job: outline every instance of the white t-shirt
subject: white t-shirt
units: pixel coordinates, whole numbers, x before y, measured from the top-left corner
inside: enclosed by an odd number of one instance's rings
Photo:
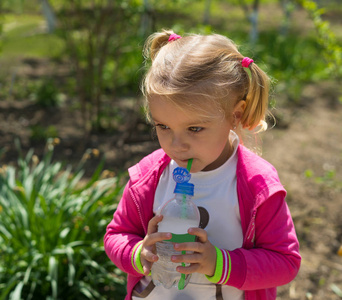
[[[233,250],[242,246],[243,238],[238,200],[236,182],[237,148],[239,144],[239,137],[231,130],[229,137],[231,143],[234,148],[234,151],[230,158],[221,166],[215,170],[191,174],[190,182],[194,184],[194,196],[192,199],[197,206],[205,209],[209,215],[209,221],[205,229],[208,234],[208,238],[211,243],[219,248],[229,250]],[[180,291],[175,288],[169,290],[160,286],[155,288],[145,299],[152,300],[179,300],[216,299],[216,285],[212,283],[202,274],[194,273],[191,277],[190,282],[185,289]],[[172,177],[173,170],[179,166],[172,159],[170,163],[166,168],[161,176],[156,190],[153,209],[154,213],[159,213],[162,206],[169,200],[174,197],[174,192],[175,183]],[[244,300],[244,292],[233,287],[224,285],[222,288],[223,299],[238,300]],[[151,279],[146,276],[141,282],[145,287]],[[139,299],[136,296],[132,299]]]

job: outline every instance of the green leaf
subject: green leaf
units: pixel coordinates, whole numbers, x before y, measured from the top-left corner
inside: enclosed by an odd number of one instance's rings
[[[64,228],[60,233],[60,238],[63,239],[67,236],[70,231],[70,228],[68,227],[66,228]]]
[[[313,172],[311,169],[309,169],[305,170],[305,174],[304,172],[306,178],[312,178],[314,173]]]
[[[48,268],[49,280],[51,283],[52,295],[52,299],[57,299],[58,291],[58,261],[54,256],[50,256],[49,259],[49,266]]]
[[[42,257],[43,259],[43,255],[39,253],[37,254],[35,254],[32,261],[26,271],[24,277],[23,283],[25,284],[29,282],[31,272],[32,268],[36,265],[37,261],[41,259]]]
[[[10,295],[9,299],[12,300],[16,300],[21,299],[21,295],[24,284],[24,283],[22,280],[16,287],[12,293]]]
[[[333,292],[338,296],[341,298],[342,298],[342,291],[337,285],[333,284],[331,284],[330,287]]]
[[[74,284],[75,272],[76,274],[75,268],[74,261],[73,257],[74,251],[71,247],[68,247],[66,248],[67,252],[66,252],[68,259],[68,282],[69,286],[72,286]]]
[[[17,273],[9,279],[10,280],[6,282],[6,288],[2,290],[0,296],[0,300],[5,300],[7,297],[10,291],[17,285],[18,281],[23,274],[20,272]]]

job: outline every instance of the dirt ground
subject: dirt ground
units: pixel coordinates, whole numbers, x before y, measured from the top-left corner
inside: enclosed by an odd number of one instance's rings
[[[323,83],[307,86],[303,91],[303,96],[299,105],[285,108],[281,96],[277,104],[277,110],[273,112],[279,120],[278,125],[261,135],[263,156],[278,169],[279,175],[288,192],[287,200],[293,217],[301,245],[302,265],[297,278],[289,284],[279,288],[278,299],[314,299],[319,300],[342,299],[342,257],[336,253],[342,244],[342,135],[342,105],[337,101],[339,86],[335,83]],[[43,151],[44,143],[31,140],[30,126],[37,124],[46,127],[50,125],[55,126],[59,134],[60,144],[56,146],[55,158],[70,163],[79,162],[86,148],[95,148],[107,156],[105,167],[115,172],[125,169],[157,147],[157,142],[151,138],[151,133],[147,126],[138,122],[131,136],[125,136],[125,126],[114,133],[85,136],[78,121],[78,112],[62,108],[52,108],[43,110],[29,101],[11,102],[0,101],[0,147],[7,150],[1,157],[0,164],[15,164],[17,153],[14,147],[14,139],[19,136],[24,151],[33,146],[39,156]],[[90,175],[100,159],[92,156],[87,165],[87,174]]]
[[[288,192],[287,200],[294,220],[301,246],[302,264],[300,271],[296,279],[290,284],[279,289],[279,299],[342,299],[342,257],[337,255],[337,251],[342,244],[342,138],[342,105],[336,101],[338,86],[331,84],[309,85],[303,92],[304,107],[291,109],[280,108],[288,122],[288,129],[273,129],[264,134],[263,156],[273,164],[278,170],[280,177]],[[318,177],[326,177],[329,172],[335,174],[332,180],[326,179],[318,183]],[[308,174],[310,169],[314,175],[310,178],[304,174]]]

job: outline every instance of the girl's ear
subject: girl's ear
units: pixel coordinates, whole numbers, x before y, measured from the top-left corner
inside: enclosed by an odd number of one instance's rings
[[[234,106],[233,110],[233,114],[235,125],[237,125],[240,121],[243,115],[246,108],[246,101],[242,100],[241,100]]]

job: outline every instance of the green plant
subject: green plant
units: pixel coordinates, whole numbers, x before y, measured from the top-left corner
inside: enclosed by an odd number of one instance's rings
[[[53,138],[58,137],[58,132],[55,126],[51,125],[47,127],[37,124],[38,125],[34,125],[30,126],[30,140],[33,141],[45,141],[49,138]]]
[[[283,92],[287,94],[291,100],[298,101],[301,95],[303,84],[328,78],[325,61],[314,59],[322,55],[322,48],[317,44],[316,37],[308,35],[304,38],[300,36],[292,30],[288,32],[286,36],[279,35],[277,30],[272,29],[261,33],[258,43],[254,50],[257,60],[265,63],[269,74],[278,81],[277,88],[279,92]]]
[[[340,79],[342,78],[342,48],[339,44],[334,33],[330,28],[329,22],[322,19],[322,15],[324,14],[325,10],[324,8],[319,8],[316,2],[309,0],[294,0],[297,2],[308,12],[313,22],[316,29],[317,35],[317,41],[324,48],[323,54],[328,64],[328,70],[330,75]]]
[[[112,299],[111,295],[115,294],[115,299],[123,297],[125,289],[125,277],[109,260],[104,252],[103,241],[106,226],[110,220],[116,207],[115,201],[121,192],[122,188],[117,177],[101,178],[102,161],[90,180],[81,181],[84,171],[84,163],[86,159],[82,160],[73,173],[71,167],[65,167],[59,162],[52,162],[53,148],[53,142],[49,140],[47,146],[47,151],[40,162],[31,149],[25,157],[18,158],[18,167],[4,166],[0,169],[0,299]],[[89,150],[84,157],[90,154]]]
[[[33,100],[39,105],[46,108],[47,107],[53,107],[57,106],[58,102],[59,95],[58,94],[58,90],[56,85],[52,79],[48,78],[49,79],[44,79],[38,86],[36,90],[32,95]]]
[[[304,176],[309,179],[313,179],[315,183],[319,184],[324,187],[331,189],[340,190],[342,190],[342,183],[338,178],[336,172],[337,171],[333,168],[334,169],[329,169],[324,172],[323,176],[315,176],[314,172],[310,169],[308,169],[304,172]]]
[[[140,2],[133,0],[107,1],[64,1],[50,1],[59,21],[59,27],[56,32],[65,44],[65,52],[69,58],[74,72],[77,95],[82,114],[83,125],[86,130],[100,130],[103,107],[103,94],[106,89],[112,94],[117,91],[121,80],[132,77],[132,69],[136,72],[135,58],[129,54],[132,52],[136,53],[137,44],[135,39],[139,18]],[[129,59],[128,65],[123,64]]]

